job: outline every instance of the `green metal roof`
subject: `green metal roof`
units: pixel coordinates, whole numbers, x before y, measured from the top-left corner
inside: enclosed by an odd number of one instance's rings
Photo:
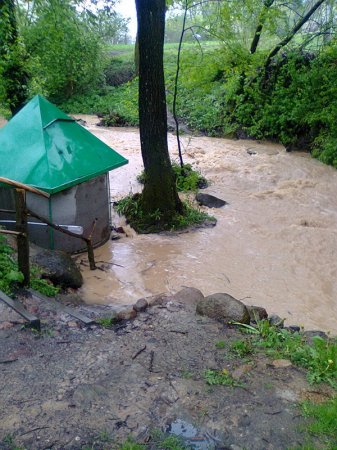
[[[0,176],[33,186],[51,194],[61,191],[128,163],[126,159],[108,146],[51,103],[41,96],[37,95],[9,121],[7,125],[0,130]]]

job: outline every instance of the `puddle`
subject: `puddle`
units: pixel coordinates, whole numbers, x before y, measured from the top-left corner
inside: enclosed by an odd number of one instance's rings
[[[179,437],[183,440],[184,444],[194,450],[216,450],[216,444],[212,438],[208,435],[206,435],[197,430],[192,424],[185,421],[181,419],[177,419],[166,427],[166,433],[174,435]]]

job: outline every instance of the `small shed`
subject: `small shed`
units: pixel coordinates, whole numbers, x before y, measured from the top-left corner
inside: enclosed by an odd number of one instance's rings
[[[128,163],[128,160],[104,143],[66,114],[41,96],[37,95],[9,121],[7,125],[0,130],[0,176],[35,187],[50,194],[50,198],[46,199],[31,193],[27,193],[26,200],[28,208],[41,216],[58,225],[82,226],[85,236],[90,233],[95,219],[96,223],[92,241],[95,247],[103,243],[110,237],[110,210],[109,171]],[[75,252],[83,249],[83,240],[73,238],[42,224],[32,218],[29,221],[29,235],[31,241],[42,247]],[[0,189],[0,209],[14,210],[14,193],[12,188],[2,185]],[[10,228],[11,222],[15,220],[15,216],[5,213],[0,213],[0,225],[5,225]]]

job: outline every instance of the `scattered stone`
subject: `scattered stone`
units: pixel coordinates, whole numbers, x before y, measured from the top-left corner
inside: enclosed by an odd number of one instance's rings
[[[42,270],[42,277],[50,279],[55,284],[76,289],[81,287],[83,283],[83,279],[80,270],[69,254],[62,251],[44,249],[33,258],[33,262],[37,264]]]
[[[14,327],[14,323],[5,321],[5,322],[0,323],[0,330],[6,330]]]
[[[300,332],[301,328],[300,326],[295,325],[291,325],[287,327],[288,330],[292,332]]]
[[[317,336],[318,336],[324,339],[328,339],[328,335],[324,332],[319,330],[307,330],[309,331],[304,331],[303,334],[307,340],[308,343],[311,344],[313,343],[313,338]]]
[[[249,373],[252,369],[252,364],[243,364],[234,370],[231,375],[232,375],[233,378],[237,380],[241,379],[245,374]]]
[[[117,319],[118,321],[125,320],[131,320],[137,317],[137,313],[133,308],[133,306],[132,306],[121,309],[117,313]]]
[[[75,291],[76,292],[65,292],[57,294],[55,298],[56,298],[57,302],[59,302],[68,305],[76,306],[81,305],[83,304],[83,300],[82,295]]]
[[[149,305],[146,299],[144,298],[140,298],[133,307],[133,309],[137,312],[141,312],[146,310]]]
[[[234,321],[246,324],[250,324],[250,318],[249,313],[245,305],[241,302],[230,295],[225,293],[217,293],[208,296],[198,302],[196,309],[197,314],[203,315],[211,318],[217,320],[223,321],[227,323]]]
[[[163,293],[152,296],[146,298],[146,299],[149,305],[149,306],[153,306],[162,305],[170,301],[170,296],[167,294]]]
[[[200,301],[204,299],[204,296],[201,291],[195,288],[191,287],[185,287],[172,296],[172,300],[175,301],[179,302],[185,305],[195,305]]]
[[[254,150],[252,149],[248,149],[246,150],[249,155],[255,155],[258,153]]]
[[[112,231],[110,236],[110,240],[117,240],[121,239],[120,233],[119,233]]]
[[[268,318],[268,314],[265,308],[251,305],[252,306],[246,306],[249,313],[250,318],[251,322],[256,322],[259,320],[263,320]]]
[[[212,195],[203,193],[198,193],[195,198],[199,204],[210,208],[219,208],[224,206],[229,203]]]
[[[270,325],[276,326],[276,327],[280,328],[284,328],[284,323],[285,319],[280,319],[282,318],[277,315],[271,315],[268,320],[269,320]]]
[[[275,368],[286,368],[292,366],[292,364],[290,360],[282,359],[277,359],[272,361],[271,366]]]

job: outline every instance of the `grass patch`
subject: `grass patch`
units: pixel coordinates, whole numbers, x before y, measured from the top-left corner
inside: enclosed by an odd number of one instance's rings
[[[239,387],[243,385],[240,383],[231,376],[226,369],[221,370],[217,370],[207,369],[204,374],[204,378],[207,384],[211,386],[218,385],[237,387]]]
[[[320,404],[314,404],[310,402],[304,402],[302,405],[302,409],[304,416],[312,419],[312,422],[308,425],[307,430],[312,435],[318,436],[324,440],[327,447],[326,448],[330,450],[336,450],[337,446],[337,397],[336,397],[328,401]]]
[[[188,228],[188,227],[201,225],[207,223],[215,224],[217,219],[200,210],[193,207],[188,202],[183,202],[183,210],[182,215],[178,213],[171,217],[170,221],[164,222],[162,219],[160,211],[157,211],[151,214],[145,214],[142,210],[140,193],[132,196],[130,195],[115,203],[114,207],[117,213],[126,217],[128,223],[139,233],[153,233],[163,231],[174,231]]]
[[[115,317],[111,317],[109,318],[101,318],[96,320],[97,323],[101,326],[105,328],[111,328],[117,321]]]
[[[230,348],[230,352],[235,356],[241,358],[243,358],[254,353],[254,348],[252,343],[251,340],[236,340],[231,343]]]
[[[319,336],[312,337],[312,344],[308,343],[305,337],[302,333],[293,333],[285,329],[271,325],[268,320],[263,320],[258,322],[256,326],[246,325],[240,324],[241,329],[255,335],[255,339],[252,342],[253,346],[264,350],[269,355],[273,357],[289,359],[295,365],[306,368],[308,372],[307,378],[310,384],[325,382],[337,389],[337,340],[332,338],[324,339]]]

